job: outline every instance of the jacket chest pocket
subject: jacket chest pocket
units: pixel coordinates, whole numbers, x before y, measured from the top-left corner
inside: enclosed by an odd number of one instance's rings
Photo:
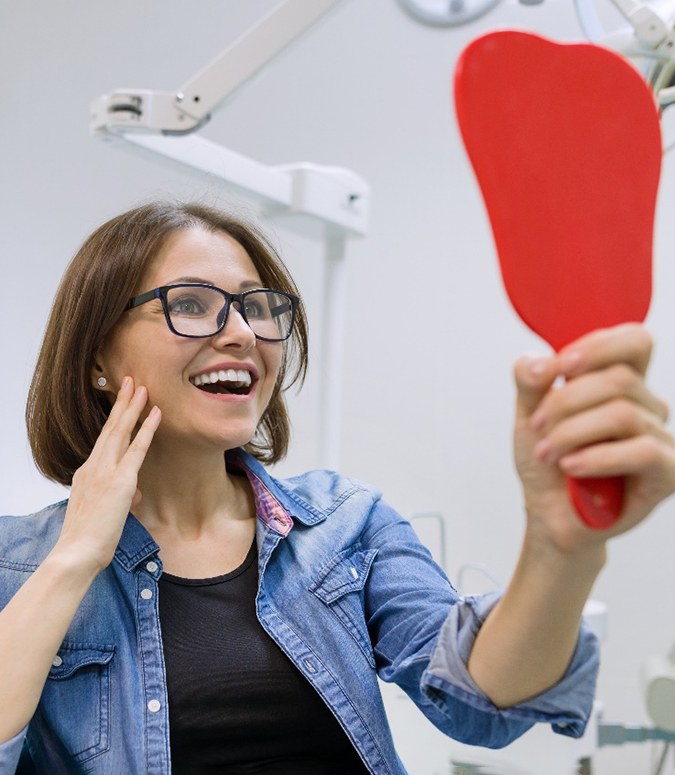
[[[316,580],[308,589],[330,609],[354,639],[373,668],[375,664],[372,645],[365,621],[364,608],[364,588],[378,550],[363,550],[351,547],[338,554],[333,560],[321,569]]]
[[[114,646],[94,646],[87,644],[63,643],[50,670],[40,702],[41,715],[49,725],[50,731],[77,762],[84,762],[109,748],[110,704],[110,663],[114,654]]]

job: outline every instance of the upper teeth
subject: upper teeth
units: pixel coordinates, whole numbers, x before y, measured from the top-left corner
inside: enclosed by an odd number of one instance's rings
[[[212,383],[221,382],[235,383],[238,387],[249,386],[251,383],[251,375],[249,371],[244,370],[226,369],[198,375],[190,380],[196,386]]]

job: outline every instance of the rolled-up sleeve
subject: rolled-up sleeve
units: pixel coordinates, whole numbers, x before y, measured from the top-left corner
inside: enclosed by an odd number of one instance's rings
[[[0,744],[0,775],[14,775],[18,765],[27,731],[26,727],[14,737],[4,743]]]
[[[499,592],[487,595],[463,598],[453,606],[442,628],[427,668],[422,677],[422,691],[440,712],[452,721],[458,739],[474,740],[479,729],[484,734],[489,730],[489,738],[480,744],[498,749],[513,738],[514,727],[521,727],[523,732],[535,722],[548,722],[555,732],[577,738],[583,734],[592,709],[599,664],[599,647],[596,637],[583,622],[572,660],[563,678],[548,690],[520,704],[503,709],[495,706],[473,681],[467,669],[468,660],[477,634],[482,624],[499,599]]]

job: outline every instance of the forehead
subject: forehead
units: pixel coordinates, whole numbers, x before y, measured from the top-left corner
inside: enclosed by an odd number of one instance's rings
[[[260,285],[260,276],[247,252],[239,243],[223,231],[210,231],[200,228],[193,228],[172,233],[146,269],[141,283],[144,288],[154,287],[178,281],[184,277],[198,278],[227,289],[236,288],[243,284],[253,282]]]

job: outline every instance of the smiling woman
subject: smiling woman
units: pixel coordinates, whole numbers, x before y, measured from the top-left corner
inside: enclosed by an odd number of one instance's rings
[[[29,394],[26,415],[29,437],[37,467],[50,479],[69,486],[73,474],[88,457],[110,412],[110,401],[92,384],[90,371],[100,347],[114,327],[124,316],[130,297],[142,286],[142,278],[167,241],[176,235],[196,228],[210,234],[227,235],[238,243],[248,255],[263,286],[277,289],[293,298],[297,296],[295,285],[274,248],[256,226],[239,220],[230,214],[200,206],[159,202],[144,206],[111,220],[97,230],[86,240],[66,271],[55,300]],[[278,381],[255,439],[250,442],[250,452],[266,462],[274,462],[284,457],[289,441],[289,423],[282,390],[304,379],[307,367],[307,326],[304,310],[300,305],[295,322],[290,323],[290,340],[282,349],[282,363]]]
[[[674,443],[664,426],[668,407],[643,384],[652,342],[639,325],[597,331],[550,357],[520,359],[515,368],[518,399],[514,451],[523,487],[527,524],[520,560],[505,594],[461,599],[411,528],[373,489],[330,471],[314,471],[280,482],[262,465],[284,457],[290,436],[283,390],[306,375],[307,325],[298,292],[280,259],[257,229],[215,209],[157,202],[130,211],[101,226],[87,239],[67,269],[57,294],[28,398],[27,423],[36,464],[47,477],[71,486],[70,498],[29,517],[0,517],[0,772],[78,772],[141,775],[224,773],[231,775],[403,775],[383,707],[377,678],[399,684],[437,728],[460,741],[494,748],[507,744],[539,720],[565,735],[582,735],[591,709],[598,662],[597,644],[580,620],[585,600],[605,560],[606,540],[642,521],[675,487]],[[624,514],[611,531],[593,531],[579,521],[567,498],[565,477],[628,476]]]

